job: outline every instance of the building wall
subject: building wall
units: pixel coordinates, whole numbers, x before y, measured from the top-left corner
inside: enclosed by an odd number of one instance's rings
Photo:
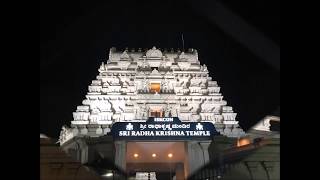
[[[95,172],[91,171],[80,163],[68,155],[57,145],[49,139],[40,139],[40,180],[68,180],[72,179],[77,180],[99,180],[101,179]]]
[[[210,163],[196,172],[192,174],[189,178],[190,180],[197,179],[201,180],[212,179],[216,179],[231,180],[280,180],[280,138],[267,138],[258,143],[253,143],[245,145],[238,147],[236,141],[236,140],[224,137],[215,137],[209,149],[210,157]]]
[[[280,143],[279,139],[271,139],[269,144],[262,147],[258,149],[245,158],[239,162],[233,165],[224,175],[224,179],[228,180],[229,179],[233,179],[246,180],[250,179],[257,180],[280,180]]]

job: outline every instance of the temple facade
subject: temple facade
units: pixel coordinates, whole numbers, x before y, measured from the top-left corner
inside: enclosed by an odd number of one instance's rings
[[[70,125],[62,127],[59,141],[61,146],[76,157],[80,161],[84,163],[94,160],[90,148],[114,159],[117,165],[124,169],[137,167],[129,157],[131,152],[129,146],[133,149],[140,148],[139,143],[144,145],[149,142],[110,141],[105,139],[110,136],[113,125],[120,122],[145,122],[151,117],[161,118],[176,117],[180,119],[182,123],[195,122],[212,123],[221,136],[237,139],[246,135],[239,125],[232,107],[228,106],[221,93],[217,82],[210,76],[206,65],[199,62],[197,49],[190,49],[185,52],[170,50],[161,50],[155,47],[145,50],[140,49],[119,51],[112,47],[109,52],[109,59],[101,64],[98,75],[89,86],[87,94],[81,105],[77,106]],[[201,141],[190,139],[181,145],[186,158],[176,160],[177,167],[181,167],[183,176],[184,177],[198,169],[204,162],[209,161],[208,148],[212,141]],[[172,142],[158,142],[159,149]],[[151,163],[152,159],[146,159],[143,163]],[[197,152],[202,152],[203,156],[199,157]],[[181,144],[175,144],[178,150]],[[176,171],[177,176],[182,173]],[[177,140],[173,143],[182,143]],[[168,151],[164,147],[163,152]],[[113,143],[114,147],[109,145]]]
[[[238,137],[244,135],[236,120],[236,114],[223,98],[218,85],[209,75],[206,65],[201,65],[198,56],[197,50],[191,49],[187,52],[161,51],[154,47],[145,52],[140,49],[137,51],[127,51],[119,52],[114,48],[110,48],[109,59],[105,64],[103,61],[99,69],[99,74],[89,87],[86,98],[73,114],[73,121],[71,121],[71,128],[63,128],[60,139],[60,143],[62,144],[74,136],[87,136],[96,137],[108,134],[111,130],[113,123],[123,121],[144,121],[151,117],[178,117],[183,121],[196,121],[209,122],[213,123],[218,131],[222,134],[229,137]]]

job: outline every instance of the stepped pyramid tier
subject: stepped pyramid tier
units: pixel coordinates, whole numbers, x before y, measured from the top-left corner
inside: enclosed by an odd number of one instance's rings
[[[145,121],[150,117],[154,116],[161,117],[178,117],[182,121],[194,121],[211,122],[221,134],[230,137],[239,137],[244,135],[243,131],[239,126],[236,120],[236,114],[223,98],[218,85],[210,76],[206,65],[201,65],[198,56],[198,52],[194,49],[190,49],[186,52],[161,50],[154,47],[144,52],[140,47],[137,51],[133,49],[131,50],[117,51],[116,48],[111,48],[109,52],[109,59],[98,68],[99,73],[89,86],[87,96],[73,114],[73,120],[70,128],[64,126],[61,131],[60,140],[62,144],[71,138],[77,136],[85,136],[98,137],[108,134],[114,122],[137,122]]]

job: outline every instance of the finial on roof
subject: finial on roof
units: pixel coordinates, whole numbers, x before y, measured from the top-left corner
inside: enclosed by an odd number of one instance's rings
[[[162,53],[158,48],[157,50],[155,46],[151,49],[150,49],[146,52],[146,56],[148,57],[161,58],[162,57]]]
[[[179,56],[179,59],[188,59],[188,56],[184,54],[186,53],[182,52],[181,53]]]
[[[197,50],[195,48],[193,52],[195,53],[193,54],[198,54]]]
[[[127,52],[127,50],[125,50],[120,57],[120,59],[130,59],[130,57]]]

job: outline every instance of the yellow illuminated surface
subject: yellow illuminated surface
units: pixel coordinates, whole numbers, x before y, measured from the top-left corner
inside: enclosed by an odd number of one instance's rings
[[[151,83],[150,87],[150,91],[154,93],[158,92],[159,94],[160,90],[160,83]]]
[[[243,139],[238,140],[237,145],[238,147],[250,144],[250,140],[246,138],[241,138]]]
[[[162,111],[152,110],[151,109],[151,113],[150,116],[153,117],[162,117],[162,113],[163,115]]]
[[[173,162],[184,162],[186,155],[185,146],[184,142],[128,142],[127,145],[127,150],[126,154],[127,163],[152,163],[156,162],[161,163],[168,163],[168,161]],[[139,155],[138,158],[134,157],[134,153]],[[168,154],[172,154],[172,158],[169,158]],[[156,157],[153,157],[152,154],[156,154]]]
[[[156,157],[156,156],[155,152],[153,155],[152,153],[152,157]]]

